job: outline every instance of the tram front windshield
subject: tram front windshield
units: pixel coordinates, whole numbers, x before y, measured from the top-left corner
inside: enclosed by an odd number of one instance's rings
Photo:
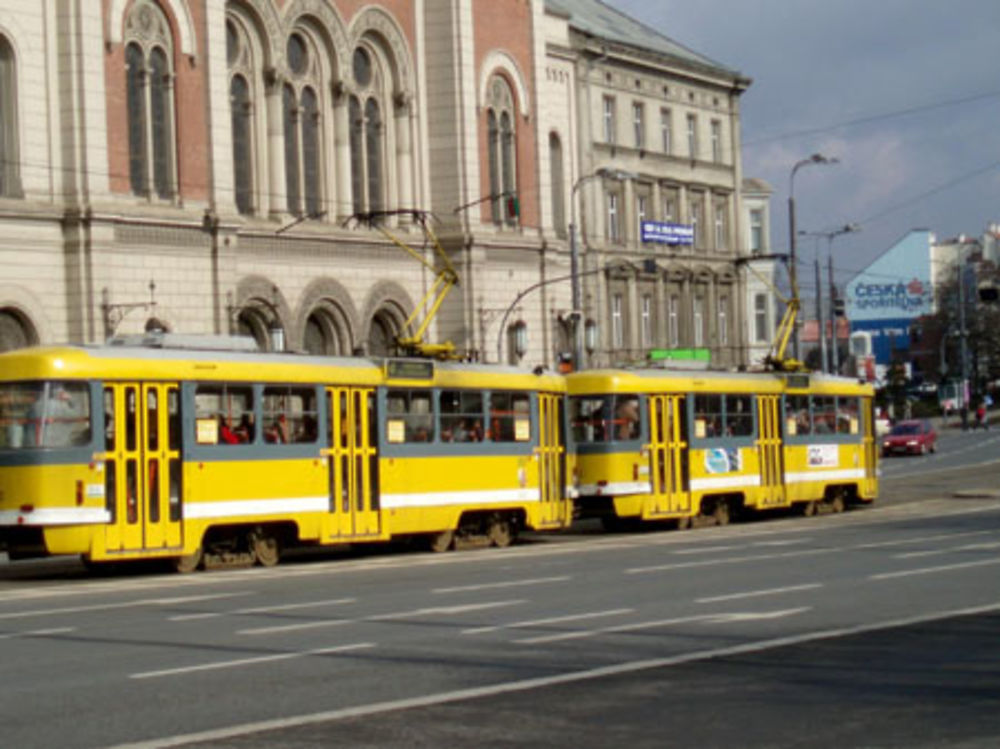
[[[91,410],[89,388],[85,382],[36,381],[34,382],[0,383],[0,450],[31,450],[49,448],[63,448],[89,444],[91,437]]]

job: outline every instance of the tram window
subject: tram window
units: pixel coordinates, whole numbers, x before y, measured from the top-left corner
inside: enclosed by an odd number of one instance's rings
[[[387,437],[388,441],[394,443],[431,442],[434,438],[434,430],[432,400],[430,390],[413,390],[395,389],[388,392],[386,401]]]
[[[113,389],[109,388],[105,388],[103,392],[104,412],[105,449],[110,452],[115,450],[116,442],[114,395]]]
[[[489,427],[488,432],[490,439],[495,442],[531,441],[530,398],[528,394],[512,392],[492,392],[489,401],[490,406]]]
[[[725,422],[725,435],[736,437],[753,436],[752,395],[726,395]]]
[[[638,396],[633,394],[614,396],[614,418],[613,439],[619,441],[627,441],[639,439],[640,434],[640,425],[639,402]]]
[[[812,433],[809,403],[809,397],[804,395],[786,396],[786,433],[791,436],[806,436]]]
[[[262,404],[262,432],[266,441],[273,443],[314,443],[318,437],[318,423],[317,402],[315,390],[308,388],[281,387],[269,386],[264,389]]]
[[[858,398],[837,397],[837,434],[859,434],[859,402]]]
[[[440,433],[443,442],[480,442],[484,439],[483,428],[483,394],[479,391],[446,390],[439,393]]]
[[[575,396],[570,398],[570,417],[573,440],[578,443],[589,443],[604,442],[610,433],[608,415],[610,411],[610,397],[600,396]]]
[[[836,432],[836,399],[831,396],[817,396],[813,398],[812,406],[813,414],[813,434],[831,434]]]
[[[149,450],[154,451],[159,450],[159,400],[157,390],[149,390],[147,393],[146,415],[147,433],[147,446]]]
[[[724,436],[723,427],[723,400],[721,395],[695,395],[694,407],[695,438],[716,438]]]
[[[181,517],[182,468],[181,461],[172,457],[169,461],[169,518],[171,522],[179,521]]]
[[[134,452],[138,449],[137,440],[138,432],[137,393],[135,387],[128,387],[125,391],[126,412],[125,419],[125,429],[126,451],[130,452]]]
[[[254,422],[253,389],[249,386],[235,386],[229,385],[207,384],[197,386],[195,397],[195,412],[197,424],[197,443],[202,444],[217,444],[228,445],[253,442],[255,434]]]
[[[91,413],[89,387],[86,383],[70,382],[37,382],[33,383],[9,383],[0,385],[0,448],[9,449],[61,448],[88,444],[91,439]]]
[[[170,450],[175,451],[180,449],[181,426],[179,393],[177,388],[170,388],[167,395],[168,417],[168,446]]]

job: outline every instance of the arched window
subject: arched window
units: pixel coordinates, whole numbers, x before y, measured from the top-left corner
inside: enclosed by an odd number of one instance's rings
[[[231,17],[226,21],[227,41],[227,62],[229,78],[232,150],[233,161],[234,197],[237,209],[242,214],[252,214],[255,210],[254,127],[254,94],[250,82],[255,79],[254,51],[246,28],[239,19]]]
[[[322,70],[319,49],[312,37],[304,31],[296,31],[289,36],[287,47],[287,58],[290,76],[283,89],[283,112],[285,143],[286,205],[289,213],[298,216],[318,217],[322,212],[323,196],[322,111],[320,93],[322,89]]]
[[[12,48],[6,38],[0,37],[0,195],[11,197],[21,195],[17,130],[16,90],[15,59]]]
[[[350,355],[353,350],[351,333],[347,322],[341,310],[331,303],[327,303],[312,312],[306,320],[303,345],[304,350],[310,354],[331,356]]]
[[[129,145],[130,185],[134,195],[149,197],[154,194],[161,199],[170,199],[176,194],[174,126],[173,44],[168,19],[152,0],[136,0],[126,19],[125,28],[126,89]]]
[[[555,133],[551,133],[549,139],[550,151],[552,214],[555,231],[558,237],[565,237],[567,233],[567,224],[565,212],[565,194],[562,145],[559,136]]]
[[[29,346],[37,343],[37,335],[31,323],[17,311],[11,308],[2,308],[0,312],[0,352],[8,351]]]
[[[393,313],[386,309],[381,309],[372,319],[368,343],[368,353],[372,356],[390,356],[396,354],[396,339],[402,330],[400,324]]]
[[[489,84],[487,92],[487,139],[490,193],[492,210],[492,219],[495,224],[517,225],[517,212],[510,210],[508,206],[516,204],[517,193],[516,178],[516,133],[514,123],[514,98],[509,84],[502,76],[494,75]]]
[[[355,212],[370,212],[383,210],[385,206],[386,183],[384,170],[386,142],[386,126],[384,114],[389,96],[389,76],[387,70],[388,64],[378,46],[366,40],[355,49],[352,60],[353,85],[355,93],[351,96],[349,107],[353,205]]]

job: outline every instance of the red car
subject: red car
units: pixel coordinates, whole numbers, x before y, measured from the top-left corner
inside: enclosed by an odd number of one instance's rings
[[[935,452],[937,435],[933,426],[929,420],[922,419],[920,420],[906,420],[899,422],[892,427],[888,434],[882,438],[882,455],[886,456],[896,453],[926,454],[928,452]]]

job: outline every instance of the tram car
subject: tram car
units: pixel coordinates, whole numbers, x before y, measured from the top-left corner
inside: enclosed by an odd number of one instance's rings
[[[570,448],[577,458],[574,485],[577,514],[583,518],[598,518],[612,530],[642,521],[669,520],[683,528],[700,523],[727,524],[736,513],[794,507],[809,515],[822,510],[838,512],[851,504],[869,503],[877,497],[877,445],[874,432],[872,386],[845,378],[808,373],[699,372],[640,369],[584,371],[568,375]]]
[[[520,529],[560,530],[572,521],[568,484],[573,458],[566,451],[565,379],[510,367],[404,359],[379,360],[258,353],[233,341],[156,334],[101,346],[27,348],[0,355],[0,539],[12,558],[75,553],[92,563],[164,557],[186,572],[211,559],[276,564],[284,547],[420,539],[439,551],[472,536],[505,547]]]

